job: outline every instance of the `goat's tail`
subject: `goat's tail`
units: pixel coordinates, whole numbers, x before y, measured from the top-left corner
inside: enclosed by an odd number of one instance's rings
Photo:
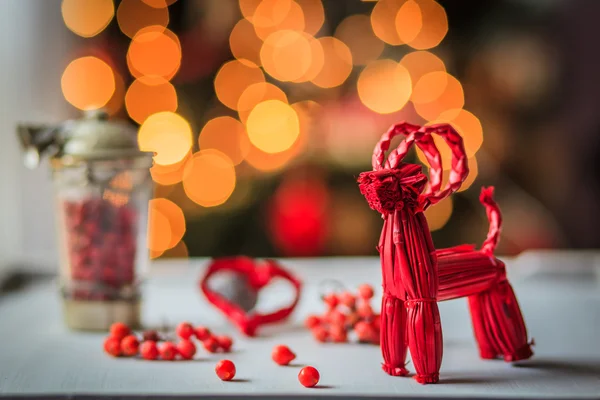
[[[485,208],[489,224],[489,228],[487,237],[482,246],[481,251],[487,254],[492,255],[499,241],[502,224],[502,216],[499,208],[493,197],[494,191],[494,186],[482,187],[479,199],[481,203]]]

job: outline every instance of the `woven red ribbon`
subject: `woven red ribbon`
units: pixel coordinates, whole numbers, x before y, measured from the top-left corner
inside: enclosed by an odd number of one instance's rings
[[[300,298],[301,286],[301,281],[288,272],[275,261],[270,259],[258,261],[247,257],[233,257],[229,258],[220,258],[212,261],[200,283],[200,287],[209,302],[222,312],[242,333],[248,336],[256,336],[259,326],[282,321],[288,317],[294,310]],[[276,278],[281,278],[291,283],[294,291],[294,299],[291,304],[287,306],[268,314],[264,314],[252,311],[248,313],[239,305],[229,300],[221,294],[211,289],[209,282],[212,276],[221,272],[231,272],[242,275],[248,283],[248,289],[258,292]]]
[[[408,374],[405,364],[406,354],[409,347],[416,372],[415,379],[421,383],[434,383],[438,381],[442,357],[442,331],[437,303],[440,289],[440,280],[438,276],[438,257],[448,265],[444,295],[452,298],[468,289],[460,285],[451,265],[465,261],[474,250],[470,247],[461,246],[436,252],[423,211],[458,190],[468,174],[467,160],[461,136],[449,124],[439,124],[423,127],[401,122],[389,129],[376,146],[372,157],[373,171],[361,173],[358,178],[359,188],[371,208],[381,213],[384,221],[378,248],[380,254],[383,279],[383,294],[381,316],[381,346],[384,360],[383,368],[389,375],[400,376]],[[432,134],[440,135],[452,150],[452,162],[449,180],[445,188],[441,189],[441,180],[443,171],[440,154],[433,140]],[[401,162],[414,143],[422,150],[429,162],[429,188],[425,190],[427,179],[420,166]],[[488,302],[492,301],[489,288],[506,287],[507,282],[497,276],[498,272],[494,271],[495,286],[491,281],[488,286],[481,284],[473,296],[487,296]],[[480,324],[481,330],[491,317],[484,311],[478,314],[476,307],[483,304],[481,299],[474,302],[470,301],[478,343],[496,339],[477,333],[476,315],[485,314],[488,318]],[[497,232],[488,239],[479,254],[489,260],[498,237]],[[385,156],[392,139],[400,134],[405,136],[398,147]],[[498,211],[490,208],[488,214],[500,215]],[[505,325],[509,330],[513,325]],[[506,356],[506,346],[502,353]]]

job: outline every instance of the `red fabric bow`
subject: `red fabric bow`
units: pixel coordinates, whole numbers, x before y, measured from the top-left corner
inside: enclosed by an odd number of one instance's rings
[[[217,308],[244,334],[248,336],[255,336],[259,326],[282,321],[290,315],[298,303],[300,296],[301,282],[277,263],[276,261],[269,259],[257,261],[247,257],[231,257],[213,260],[200,282],[200,287],[209,302]],[[229,300],[219,293],[210,288],[209,281],[214,274],[227,271],[243,275],[252,290],[258,292],[267,285],[275,278],[281,278],[290,282],[294,288],[295,296],[292,304],[268,314],[263,314],[253,311],[247,312],[239,305]]]

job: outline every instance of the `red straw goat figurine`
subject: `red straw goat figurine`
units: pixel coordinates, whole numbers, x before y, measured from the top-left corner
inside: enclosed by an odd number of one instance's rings
[[[404,376],[409,373],[405,367],[406,352],[409,347],[416,372],[415,379],[420,383],[436,383],[439,379],[439,371],[442,359],[442,331],[437,301],[468,296],[481,357],[491,358],[502,353],[507,361],[527,358],[532,354],[527,341],[527,335],[518,304],[504,273],[504,265],[492,255],[499,233],[500,213],[491,196],[491,189],[484,190],[481,199],[485,206],[493,226],[482,250],[476,250],[471,246],[462,246],[436,251],[423,211],[458,190],[468,174],[467,160],[461,136],[449,124],[439,124],[423,127],[401,122],[387,131],[375,147],[372,161],[373,171],[361,173],[358,179],[360,190],[367,200],[371,208],[381,213],[384,222],[378,248],[380,254],[383,279],[383,294],[381,314],[381,347],[384,359],[383,370],[392,376]],[[452,167],[448,184],[442,189],[442,174],[441,157],[431,134],[441,135],[452,151]],[[429,187],[427,176],[422,173],[420,165],[403,163],[402,159],[415,143],[424,153],[430,166]],[[401,143],[385,157],[392,139],[400,134],[405,136]],[[463,272],[470,273],[470,279],[463,279]]]

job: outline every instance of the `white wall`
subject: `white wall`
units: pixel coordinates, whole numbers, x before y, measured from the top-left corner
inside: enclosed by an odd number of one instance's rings
[[[63,100],[60,89],[60,80],[63,69],[68,63],[76,37],[63,26],[59,0],[1,0],[0,5],[0,274],[10,266],[53,270],[56,265],[57,252],[55,242],[52,191],[48,166],[46,162],[33,172],[23,167],[19,145],[15,133],[15,127],[18,121],[56,122],[73,116],[74,110]]]

